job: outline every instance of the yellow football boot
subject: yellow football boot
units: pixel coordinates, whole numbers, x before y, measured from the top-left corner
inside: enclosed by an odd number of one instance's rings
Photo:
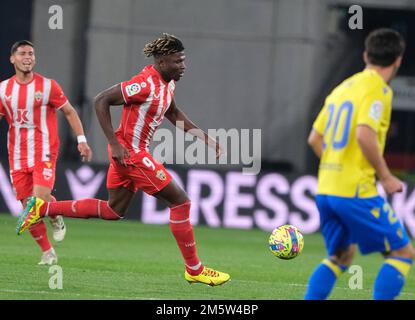
[[[222,284],[230,280],[230,275],[226,273],[214,270],[205,266],[203,270],[200,274],[195,276],[191,275],[186,271],[185,272],[185,280],[186,280],[190,283],[201,283],[206,284],[212,286],[217,286]]]
[[[20,235],[28,228],[32,225],[36,223],[41,219],[39,209],[40,211],[40,207],[45,203],[42,199],[32,196],[29,200],[25,209],[19,218],[16,230],[17,234]]]

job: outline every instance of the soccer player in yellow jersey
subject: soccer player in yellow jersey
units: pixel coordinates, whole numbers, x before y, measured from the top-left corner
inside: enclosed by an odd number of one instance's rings
[[[308,141],[313,150],[320,159],[316,202],[320,213],[321,229],[329,256],[315,269],[309,280],[305,299],[327,299],[338,277],[351,265],[357,244],[362,254],[377,252],[384,254],[385,260],[375,281],[373,295],[374,299],[394,299],[399,295],[411,266],[414,255],[414,250],[404,228],[389,204],[378,195],[375,182],[377,176],[385,191],[389,194],[402,191],[402,182],[396,177],[392,175],[383,157],[386,135],[390,122],[393,92],[388,84],[395,76],[400,66],[405,47],[404,39],[394,30],[381,28],[371,32],[366,39],[364,57],[367,68],[345,80],[331,92],[313,125]]]

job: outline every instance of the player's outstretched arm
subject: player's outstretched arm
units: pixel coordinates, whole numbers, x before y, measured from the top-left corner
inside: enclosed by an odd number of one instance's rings
[[[185,132],[188,132],[193,135],[205,142],[205,144],[212,148],[216,150],[216,157],[219,158],[224,152],[220,145],[205,132],[192,122],[181,109],[176,106],[174,99],[173,99],[169,108],[165,114],[165,117],[173,124],[181,129]]]
[[[61,108],[66,118],[72,129],[77,137],[78,145],[78,150],[80,153],[82,161],[90,161],[92,158],[92,151],[88,145],[84,134],[84,130],[80,119],[76,111],[68,100]]]
[[[122,93],[121,85],[117,84],[101,92],[95,97],[94,101],[94,105],[97,117],[107,139],[111,149],[112,157],[121,164],[126,165],[124,158],[129,157],[129,154],[127,149],[119,143],[118,139],[116,138],[111,119],[110,106],[113,105],[115,106],[124,104],[124,99]]]
[[[386,193],[391,194],[397,192],[401,192],[403,188],[402,182],[399,179],[392,175],[382,155],[378,144],[376,132],[373,129],[366,125],[358,125],[356,132],[357,141],[365,157],[374,168],[379,179]]]
[[[317,156],[317,157],[321,158],[323,147],[323,136],[318,133],[315,129],[312,129],[309,135],[308,139],[308,143],[311,147],[314,152]]]

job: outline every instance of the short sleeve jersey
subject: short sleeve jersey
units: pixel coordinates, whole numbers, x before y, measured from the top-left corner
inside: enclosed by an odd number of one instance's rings
[[[169,108],[174,96],[175,85],[175,81],[166,82],[153,65],[147,65],[141,72],[130,79],[121,83],[122,94],[125,102],[120,125],[116,132],[118,139],[129,149],[137,153],[141,150],[148,150],[153,135],[155,131],[162,122],[165,113]]]
[[[387,85],[378,73],[373,70],[367,69],[347,79],[334,89],[327,98],[323,107],[313,125],[314,130],[323,135],[323,151],[320,161],[318,180],[318,194],[322,194],[349,197],[358,196],[364,198],[376,196],[377,192],[375,181],[375,170],[362,153],[356,138],[356,128],[360,125],[366,125],[376,132],[379,145],[383,153],[385,145],[386,136],[390,123],[393,93],[391,88]]]
[[[39,162],[43,162],[56,161],[59,148],[59,142],[56,111],[66,104],[67,99],[58,83],[54,80],[43,77],[39,74],[35,73],[31,82],[24,84],[19,83],[15,76],[1,82],[0,85],[0,113],[4,115],[9,125],[8,140],[8,146],[10,169],[15,170],[23,169],[32,167]]]

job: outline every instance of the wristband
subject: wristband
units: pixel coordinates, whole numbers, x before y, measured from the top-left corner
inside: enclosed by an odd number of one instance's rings
[[[78,144],[83,142],[86,143],[87,141],[86,137],[83,135],[79,135],[78,137],[77,135],[77,140]]]

